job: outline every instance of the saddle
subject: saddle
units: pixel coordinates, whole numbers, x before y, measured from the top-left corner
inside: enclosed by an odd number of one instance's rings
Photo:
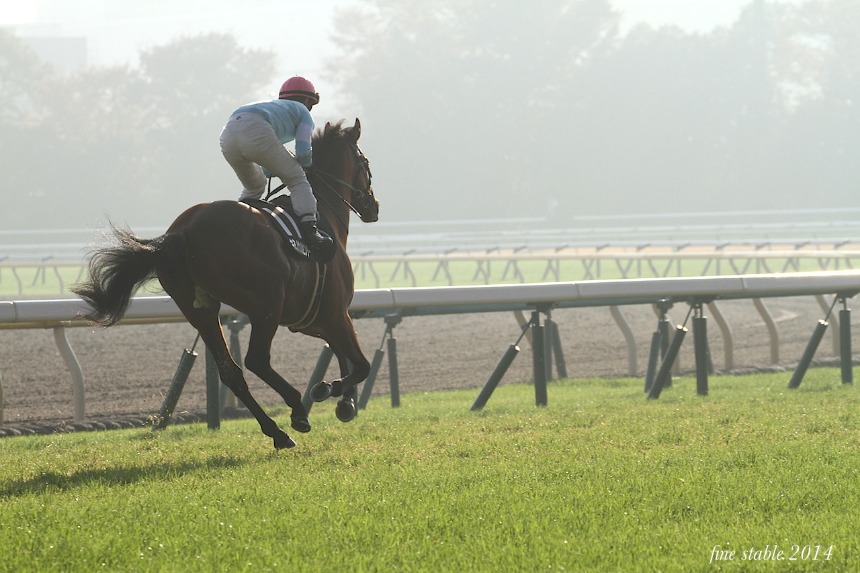
[[[271,202],[257,199],[245,199],[241,201],[271,216],[276,223],[275,227],[279,230],[285,242],[295,256],[315,262],[315,284],[312,295],[305,312],[298,321],[286,325],[291,331],[295,332],[308,327],[314,323],[320,310],[323,289],[326,281],[327,267],[324,263],[331,259],[333,252],[327,256],[312,251],[303,241],[301,228],[296,219],[289,196],[283,195],[274,198]]]
[[[284,241],[289,248],[291,253],[301,258],[320,263],[328,262],[333,255],[333,251],[329,253],[321,253],[310,249],[304,239],[302,230],[292,206],[291,198],[287,195],[280,195],[269,201],[248,198],[240,201],[271,216]],[[327,234],[325,230],[320,226],[320,233]]]

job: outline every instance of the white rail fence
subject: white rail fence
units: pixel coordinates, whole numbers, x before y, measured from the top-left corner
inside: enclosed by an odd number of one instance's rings
[[[382,283],[407,283],[418,286],[418,268],[433,269],[430,281],[454,286],[456,269],[463,269],[472,274],[470,283],[519,282],[677,277],[849,270],[860,266],[860,249],[853,243],[822,243],[802,242],[792,245],[769,242],[754,245],[747,243],[701,243],[679,242],[669,244],[605,245],[509,246],[489,246],[468,250],[452,248],[442,251],[431,249],[394,250],[390,249],[361,250],[354,246],[350,249],[354,270],[359,281],[369,281],[378,289]],[[18,297],[51,279],[58,295],[67,295],[67,281],[78,282],[84,276],[86,264],[83,252],[52,252],[3,255],[0,248],[0,288],[11,279]],[[10,286],[5,286],[3,290],[10,293]]]
[[[860,242],[849,238],[858,236],[857,209],[822,209],[817,210],[719,213],[694,213],[616,217],[582,217],[565,221],[570,227],[558,228],[544,218],[482,221],[426,221],[406,223],[379,223],[371,227],[357,227],[350,239],[350,254],[358,277],[378,289],[384,283],[417,286],[416,272],[420,268],[424,274],[432,264],[433,284],[463,284],[464,269],[473,273],[469,284],[628,278],[653,278],[709,275],[827,271],[860,268]],[[19,297],[50,288],[60,296],[67,296],[67,283],[79,281],[85,273],[87,252],[104,239],[91,230],[60,229],[49,231],[0,231],[0,291]],[[158,228],[136,228],[141,236],[155,236],[164,231]],[[714,217],[725,222],[712,225]]]
[[[667,278],[477,286],[375,289],[356,291],[351,313],[358,318],[512,311],[544,312],[556,308],[638,305],[657,305],[669,303],[699,305],[706,304],[718,318],[717,300],[750,299],[755,300],[770,333],[772,344],[778,343],[778,335],[761,299],[774,297],[815,296],[823,303],[822,297],[829,295],[845,300],[860,292],[860,271],[827,272],[721,276],[716,277]],[[58,349],[71,375],[73,411],[76,423],[85,419],[85,377],[65,334],[67,328],[87,326],[81,315],[87,308],[80,299],[0,301],[0,329],[52,328]],[[144,324],[180,322],[185,320],[171,299],[162,297],[134,297],[122,324]],[[614,317],[627,343],[633,376],[635,372],[636,341],[625,324],[621,313],[613,312]],[[723,338],[727,364],[731,364],[731,329],[717,318]],[[222,317],[234,317],[239,313],[228,307],[222,307]],[[0,424],[2,424],[2,388],[0,388]]]
[[[489,249],[483,252],[450,251],[443,253],[364,254],[351,256],[357,276],[371,275],[377,289],[381,283],[378,268],[382,265],[394,266],[389,281],[401,275],[417,286],[418,280],[413,267],[422,264],[433,264],[432,280],[445,280],[451,287],[454,283],[453,266],[467,264],[474,268],[473,281],[489,284],[493,276],[493,267],[502,265],[501,281],[528,283],[523,267],[527,265],[538,265],[542,270],[541,281],[562,279],[563,265],[574,267],[579,280],[595,280],[607,277],[617,277],[622,279],[720,275],[724,273],[735,274],[780,273],[853,269],[860,260],[860,250],[803,246],[792,249],[770,245],[759,250],[749,247],[727,248],[723,245],[698,245],[680,244],[669,248],[650,246],[621,248],[617,246],[595,247],[561,247],[554,249]],[[694,268],[692,274],[684,270]]]

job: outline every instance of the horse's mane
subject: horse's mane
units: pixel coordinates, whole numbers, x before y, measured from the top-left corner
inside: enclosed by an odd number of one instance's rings
[[[346,132],[342,125],[345,120],[341,120],[336,123],[326,123],[325,127],[317,129],[313,135],[312,140],[312,145],[315,153],[327,147],[345,136]]]

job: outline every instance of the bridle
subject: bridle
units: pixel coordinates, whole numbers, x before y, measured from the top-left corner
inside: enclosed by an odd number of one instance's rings
[[[320,176],[319,179],[327,189],[345,204],[352,211],[361,218],[363,214],[354,205],[355,202],[365,209],[370,209],[374,201],[371,190],[372,186],[371,180],[372,176],[368,160],[361,151],[357,144],[353,142],[352,147],[356,158],[364,168],[367,182],[367,189],[360,189],[348,182],[326,171],[314,168],[312,172]],[[338,183],[350,189],[351,193],[349,202],[342,195],[336,191],[332,182]],[[337,212],[325,196],[320,195],[319,199],[323,200],[335,213],[346,227],[346,222]]]
[[[351,146],[356,158],[364,168],[367,182],[367,189],[360,189],[348,182],[326,171],[314,167],[310,173],[318,174],[320,182],[349,208],[353,212],[361,218],[362,214],[352,203],[356,203],[365,209],[370,209],[374,201],[371,190],[372,186],[371,182],[372,176],[368,160],[355,142]],[[338,183],[347,187],[351,190],[350,201],[348,201],[334,188],[333,182]],[[324,195],[320,194],[318,198],[325,202],[332,210],[344,226],[348,226],[347,222]],[[287,184],[283,183],[274,189],[271,189],[271,178],[269,178],[269,188],[266,195],[266,200],[285,188]]]

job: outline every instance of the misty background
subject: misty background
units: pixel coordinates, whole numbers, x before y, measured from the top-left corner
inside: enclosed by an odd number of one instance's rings
[[[615,1],[595,0],[524,2],[481,0],[277,2],[247,0],[241,9],[224,9],[224,3],[188,2],[215,31],[189,34],[165,16],[162,41],[141,47],[120,64],[98,62],[84,33],[24,23],[0,27],[0,230],[103,227],[108,219],[135,227],[163,228],[192,203],[238,197],[239,183],[218,150],[219,131],[231,112],[242,103],[275,97],[281,82],[293,74],[305,75],[318,86],[323,102],[312,112],[317,122],[362,119],[362,148],[370,159],[383,222],[537,217],[561,228],[577,217],[712,212],[716,220],[730,212],[857,208],[860,84],[860,3],[855,0],[749,1],[731,21],[706,30],[630,22]],[[127,36],[141,19],[159,24],[159,9],[175,3],[158,0],[144,3],[100,2],[103,28]],[[234,18],[234,33],[214,25],[217,16]],[[62,8],[63,2],[40,1],[39,9]],[[306,22],[316,34],[290,33]],[[261,30],[255,41],[243,40],[255,29]]]

